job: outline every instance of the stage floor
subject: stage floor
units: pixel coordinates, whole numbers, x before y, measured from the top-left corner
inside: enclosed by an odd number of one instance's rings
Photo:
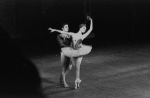
[[[93,48],[92,52],[88,55],[84,56],[81,66],[81,79],[82,81],[80,85],[80,88],[76,90],[74,89],[75,71],[75,67],[73,66],[72,70],[67,74],[66,80],[70,87],[69,88],[65,88],[60,85],[59,80],[60,73],[61,69],[60,60],[60,55],[59,51],[58,51],[54,53],[48,53],[47,55],[39,56],[34,56],[30,57],[31,61],[33,61],[37,67],[40,73],[40,76],[42,80],[42,89],[47,98],[150,98],[150,48],[148,45],[144,46],[134,46],[130,45],[132,46],[112,46],[97,48]]]

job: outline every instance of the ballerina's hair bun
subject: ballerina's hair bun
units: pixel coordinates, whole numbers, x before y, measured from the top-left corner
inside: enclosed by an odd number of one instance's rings
[[[80,28],[84,26],[86,27],[86,24],[80,24],[79,27]]]

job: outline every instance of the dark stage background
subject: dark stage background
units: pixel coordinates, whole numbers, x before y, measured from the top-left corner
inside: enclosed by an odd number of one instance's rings
[[[45,41],[51,45],[56,44],[56,33],[51,35],[47,29],[49,27],[60,29],[63,23],[69,23],[70,27],[70,31],[77,32],[79,28],[79,24],[85,22],[89,24],[85,16],[90,13],[93,19],[94,23],[94,28],[92,33],[89,37],[94,38],[91,43],[95,45],[109,44],[116,43],[122,43],[120,44],[127,43],[149,43],[150,21],[150,9],[149,5],[150,5],[149,1],[145,0],[91,0],[91,10],[88,6],[88,0],[20,0],[0,0],[0,22],[3,27],[11,37],[19,42],[24,42],[28,44],[27,40],[28,41],[34,41],[43,44],[47,44],[43,42]],[[87,1],[87,8],[85,8],[84,2]]]

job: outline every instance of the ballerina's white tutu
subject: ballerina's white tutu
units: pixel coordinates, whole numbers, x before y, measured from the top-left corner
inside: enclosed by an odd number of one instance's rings
[[[78,49],[74,49],[70,47],[67,47],[61,48],[63,54],[69,57],[77,57],[86,55],[90,53],[92,49],[92,46],[86,45],[80,45],[82,46]]]

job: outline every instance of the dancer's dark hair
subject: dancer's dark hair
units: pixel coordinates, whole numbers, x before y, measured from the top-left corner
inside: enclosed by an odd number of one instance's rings
[[[68,23],[63,23],[62,25],[62,29],[65,25],[68,25]]]
[[[85,22],[84,24],[80,24],[79,27],[80,28],[84,26],[86,27],[86,26]]]

